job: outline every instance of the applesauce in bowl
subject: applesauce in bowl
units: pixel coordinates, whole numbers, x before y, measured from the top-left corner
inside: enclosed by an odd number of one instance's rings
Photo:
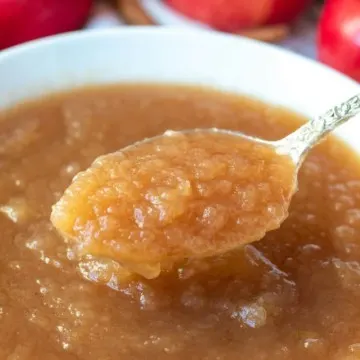
[[[78,257],[50,222],[51,207],[57,202],[76,174],[85,169],[100,155],[115,151],[139,140],[173,130],[216,127],[235,130],[272,140],[281,138],[292,131],[310,116],[358,90],[358,86],[326,68],[261,44],[214,34],[143,29],[60,36],[0,53],[0,221],[2,232],[0,265],[0,360],[43,360],[184,359],[223,360],[242,359],[314,359],[347,360],[360,358],[360,242],[360,170],[356,120],[346,125],[311,152],[300,173],[299,190],[292,202],[287,221],[259,241],[222,255],[184,262],[152,279],[126,273],[117,262],[104,257]],[[301,72],[311,75],[314,81],[309,87]],[[258,60],[265,57],[267,61],[266,67]],[[300,116],[282,106],[304,114]],[[333,86],[323,85],[326,78]],[[200,40],[204,47],[194,47]]]
[[[293,113],[250,99],[208,89],[169,85],[133,84],[86,88],[47,97],[17,106],[0,114],[0,130],[4,140],[2,144],[1,208],[2,248],[1,296],[2,324],[1,330],[1,358],[40,359],[158,359],[192,357],[198,359],[239,359],[239,352],[243,358],[294,359],[306,356],[323,359],[342,359],[357,352],[357,340],[360,333],[359,285],[360,267],[360,170],[358,156],[336,138],[330,138],[316,149],[305,162],[300,173],[299,190],[292,203],[288,218],[279,229],[269,233],[260,241],[232,252],[198,261],[188,261],[152,280],[139,276],[128,278],[118,276],[120,264],[105,258],[84,258],[79,262],[49,221],[51,207],[77,172],[87,167],[95,157],[167,129],[214,126],[242,131],[269,139],[279,138],[296,128],[303,119]]]

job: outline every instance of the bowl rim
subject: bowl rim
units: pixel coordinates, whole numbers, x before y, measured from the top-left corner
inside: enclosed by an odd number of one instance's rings
[[[66,42],[77,42],[85,40],[100,38],[106,36],[115,36],[118,38],[126,37],[133,35],[173,37],[184,36],[199,37],[207,39],[217,39],[217,41],[230,42],[236,42],[264,49],[268,54],[281,54],[289,59],[299,62],[299,61],[314,67],[322,71],[327,71],[329,75],[341,78],[348,81],[354,85],[359,85],[356,81],[334,69],[317,61],[274,44],[265,43],[254,39],[250,39],[239,35],[224,33],[206,29],[197,29],[175,26],[130,26],[128,27],[121,27],[105,29],[84,30],[80,30],[49,36],[24,43],[0,51],[0,65],[6,58],[26,55],[26,52],[32,51],[59,43]]]

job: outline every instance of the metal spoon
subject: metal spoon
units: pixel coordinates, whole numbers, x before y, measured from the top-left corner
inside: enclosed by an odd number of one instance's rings
[[[346,101],[335,106],[330,109],[324,114],[314,118],[286,137],[280,140],[273,142],[265,142],[268,144],[275,147],[277,153],[289,155],[298,168],[300,167],[308,152],[316,145],[330,132],[336,128],[354,117],[360,113],[360,95],[356,95]],[[256,138],[254,141],[258,141]]]
[[[285,220],[287,214],[283,210],[279,216],[275,213],[276,219],[272,219],[273,209],[266,204],[260,202],[260,206],[266,206],[259,214],[264,217],[261,224],[263,229],[254,228],[254,233],[248,234],[237,218],[242,219],[242,215],[237,212],[231,213],[230,229],[225,225],[218,230],[204,223],[204,227],[206,236],[200,240],[198,227],[185,226],[181,221],[183,214],[187,214],[186,209],[172,218],[172,222],[158,228],[154,225],[149,226],[151,235],[152,226],[156,228],[156,237],[152,236],[147,237],[148,232],[142,232],[141,241],[130,241],[126,234],[131,230],[137,234],[144,224],[139,225],[136,217],[130,217],[130,223],[126,221],[126,232],[119,231],[123,214],[128,215],[141,199],[123,201],[121,209],[127,208],[131,209],[120,214],[119,225],[109,229],[112,241],[118,242],[121,246],[115,250],[109,242],[100,242],[96,247],[87,249],[89,230],[83,231],[77,229],[75,234],[73,225],[62,228],[64,213],[70,210],[72,214],[77,211],[77,207],[86,208],[90,206],[86,200],[94,193],[94,188],[86,188],[82,191],[81,186],[86,178],[92,179],[96,173],[101,172],[103,180],[107,175],[115,181],[122,181],[106,169],[102,169],[107,157],[111,158],[112,163],[116,162],[121,169],[122,160],[126,165],[123,171],[127,172],[130,160],[134,159],[134,167],[138,171],[130,172],[124,182],[131,184],[142,182],[141,174],[147,171],[147,167],[142,168],[149,158],[142,156],[138,156],[136,147],[140,147],[150,142],[154,142],[155,148],[145,148],[154,159],[157,155],[169,159],[163,147],[156,149],[157,141],[163,137],[181,134],[192,134],[196,132],[205,134],[220,133],[240,138],[250,142],[272,148],[274,157],[288,157],[293,166],[289,167],[288,179],[290,179],[289,190],[283,205],[288,207],[291,199],[297,187],[297,177],[298,171],[309,150],[335,128],[360,113],[360,96],[354,96],[349,100],[334,107],[324,114],[313,119],[283,139],[276,141],[268,141],[243,134],[235,131],[215,129],[196,129],[181,131],[169,131],[162,135],[140,141],[120,150],[123,156],[116,153],[105,155],[96,160],[91,170],[85,172],[79,178],[80,186],[76,176],[74,182],[66,192],[63,198],[53,207],[52,220],[56,228],[75,242],[76,246],[80,246],[82,252],[94,256],[109,256],[114,260],[126,266],[131,272],[135,272],[149,278],[157,277],[161,270],[169,265],[183,259],[204,257],[218,254],[260,239],[266,232],[273,229]],[[158,196],[155,203],[148,204],[151,211],[145,214],[157,213],[156,206],[163,201],[163,197]],[[160,190],[165,192],[165,200],[169,185],[162,188],[157,182],[143,187],[141,194],[146,193],[147,186],[160,186]],[[192,202],[192,195],[191,191],[181,198],[184,203],[183,207]],[[179,228],[184,227],[184,237],[179,241],[177,233]],[[212,206],[212,197],[203,198],[206,206]],[[151,242],[157,250],[161,245],[161,251],[150,252],[146,249],[151,247]],[[169,162],[163,161],[157,171],[164,165],[165,175]],[[222,246],[217,245],[217,238],[222,239]],[[235,233],[239,234],[238,238],[230,235],[227,242],[227,236]],[[244,218],[249,219],[254,215],[249,216],[245,211]],[[166,231],[174,225],[175,232]],[[140,223],[145,218],[141,214]],[[108,216],[107,211],[101,215]],[[95,186],[103,186],[101,182]],[[110,236],[108,231],[105,236]]]

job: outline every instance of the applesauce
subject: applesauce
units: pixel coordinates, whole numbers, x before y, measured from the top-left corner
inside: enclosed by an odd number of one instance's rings
[[[97,158],[89,168],[77,175],[60,200],[54,205],[51,218],[53,224],[72,246],[76,255],[80,258],[87,255],[114,260],[127,270],[144,276],[149,279],[157,277],[162,270],[168,270],[183,261],[219,255],[262,238],[266,232],[278,228],[287,215],[290,201],[296,187],[296,167],[290,156],[277,154],[273,147],[238,136],[219,131],[197,131],[185,133],[169,131],[162,135]]]
[[[19,105],[0,114],[0,222],[2,230],[0,288],[0,360],[57,360],[170,359],[234,360],[249,359],[277,360],[316,359],[339,360],[360,359],[360,166],[358,157],[338,139],[331,137],[313,150],[299,173],[299,189],[291,203],[289,215],[280,228],[270,232],[260,241],[225,254],[198,260],[187,261],[151,280],[138,276],[124,279],[115,275],[121,270],[119,264],[111,259],[84,258],[79,262],[71,247],[54,229],[50,221],[51,206],[57,202],[76,174],[90,166],[96,157],[116,150],[143,138],[157,135],[168,129],[201,128],[217,127],[237,130],[271,140],[283,137],[299,126],[303,119],[295,114],[250,99],[206,89],[166,85],[162,86],[133,84],[81,89],[47,97]]]

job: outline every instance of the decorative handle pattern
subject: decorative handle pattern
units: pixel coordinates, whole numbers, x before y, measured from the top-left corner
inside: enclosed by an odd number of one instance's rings
[[[300,165],[307,152],[331,131],[348,120],[360,113],[360,94],[359,94],[340,104],[327,111],[325,114],[315,118],[304,125],[294,132],[278,142],[278,148],[279,152],[286,153],[290,155],[294,161]]]

